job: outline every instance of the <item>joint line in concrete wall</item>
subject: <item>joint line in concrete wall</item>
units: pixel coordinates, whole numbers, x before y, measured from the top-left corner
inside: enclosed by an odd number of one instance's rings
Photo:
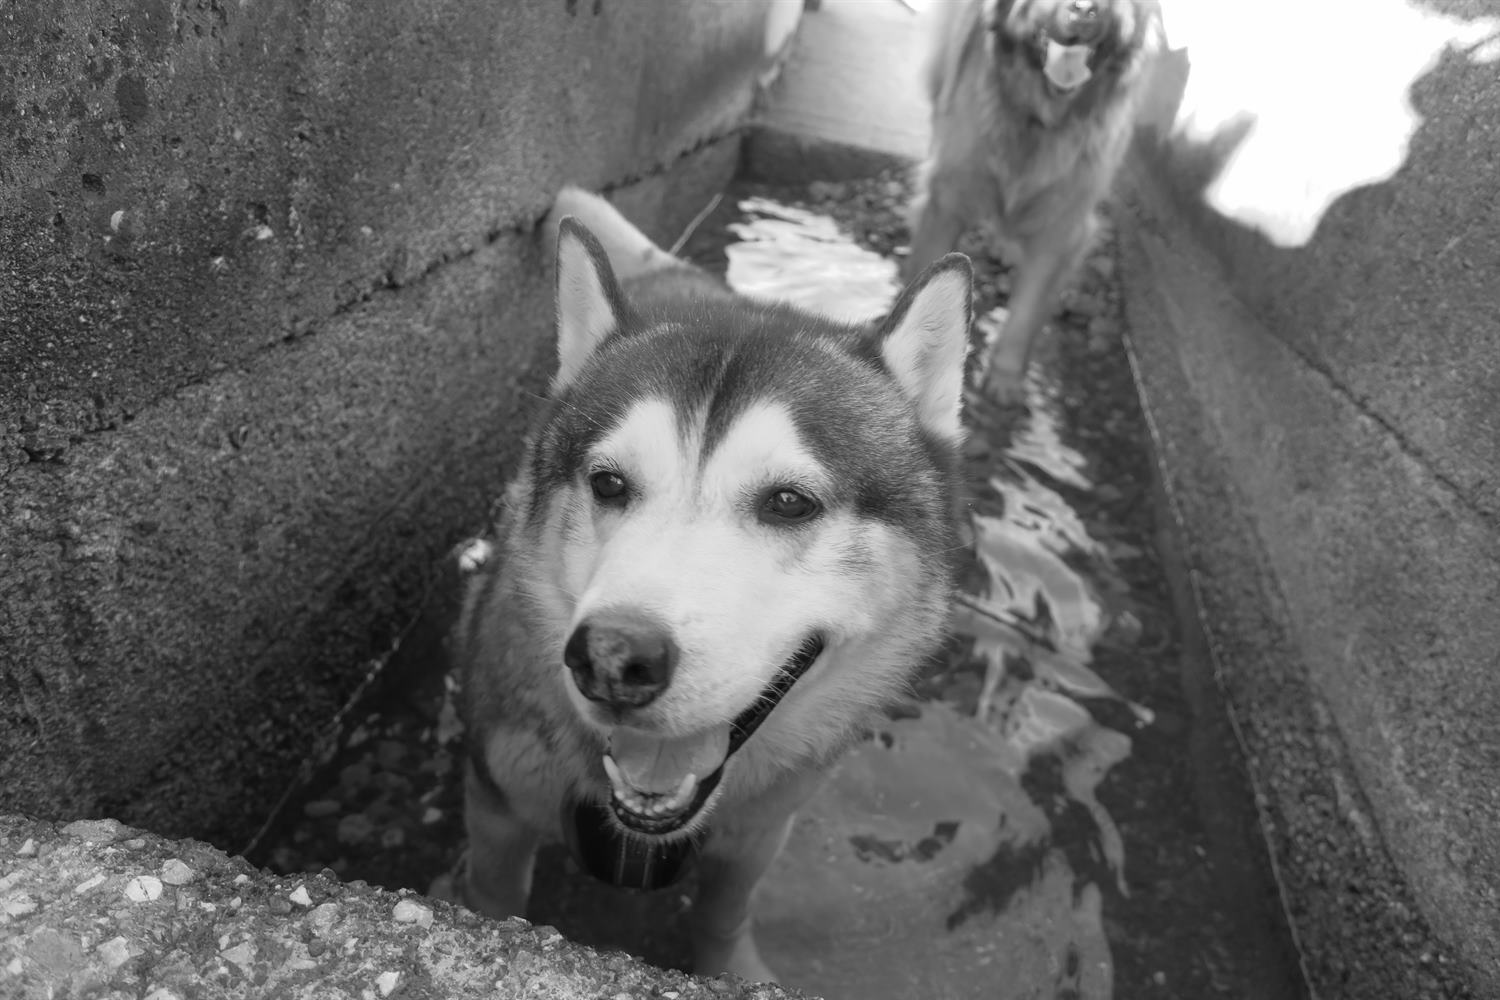
[[[404,280],[397,279],[391,269],[386,270],[383,280],[371,285],[335,306],[328,318],[340,317],[384,292],[394,292],[406,287],[419,284],[450,264],[463,261],[493,245],[506,235],[534,233],[551,209],[550,203],[540,211],[487,231],[476,245],[459,250],[440,254],[415,275]],[[679,163],[712,146],[742,134],[745,126],[738,126],[721,132],[707,135],[668,158],[656,161],[644,170],[621,177],[600,185],[600,192],[610,193],[668,173]],[[283,338],[284,343],[310,335],[292,333]]]
[[[1397,447],[1403,456],[1413,461],[1440,486],[1446,491],[1457,505],[1491,528],[1500,528],[1500,512],[1489,509],[1468,496],[1462,485],[1434,465],[1430,457],[1393,423],[1369,405],[1368,401],[1338,379],[1335,374],[1315,357],[1307,353],[1278,332],[1262,325],[1275,340],[1301,362],[1310,371],[1321,378],[1332,392],[1387,434]]]
[[[1258,315],[1240,295],[1233,283],[1223,272],[1222,262],[1211,265],[1184,258],[1184,263],[1196,269],[1204,279],[1221,288],[1232,298],[1235,306],[1310,371],[1322,379],[1331,392],[1387,434],[1404,457],[1413,461],[1441,487],[1458,506],[1492,529],[1500,528],[1500,511],[1489,509],[1469,496],[1461,485],[1434,465],[1429,455],[1412,441],[1394,424],[1369,405],[1368,401],[1338,379],[1332,370],[1271,327],[1260,321]],[[1171,243],[1170,227],[1165,220],[1151,218],[1154,212],[1166,211],[1181,219],[1180,210],[1171,198],[1161,199],[1158,194],[1158,203],[1151,213],[1134,212],[1137,224],[1148,230],[1156,237]],[[1207,273],[1204,268],[1218,268],[1219,274]]]

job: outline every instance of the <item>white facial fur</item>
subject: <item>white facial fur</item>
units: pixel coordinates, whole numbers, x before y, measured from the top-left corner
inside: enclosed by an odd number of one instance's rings
[[[638,402],[594,449],[593,460],[620,472],[632,484],[632,498],[623,510],[596,506],[586,482],[580,484],[569,515],[557,593],[576,595],[565,633],[594,612],[625,607],[642,610],[671,626],[681,654],[670,688],[633,721],[677,736],[725,724],[753,703],[805,638],[815,632],[825,638],[825,652],[766,724],[784,730],[782,739],[752,741],[747,747],[775,743],[783,756],[827,744],[818,727],[848,726],[902,684],[915,652],[931,638],[935,610],[923,601],[923,555],[892,527],[831,507],[801,527],[766,525],[755,516],[760,496],[771,487],[790,486],[822,500],[829,494],[828,473],[805,448],[786,409],[772,402],[753,406],[738,418],[706,461],[701,461],[701,427],[683,438],[672,408],[660,399]],[[741,782],[776,766],[762,754],[742,754]],[[583,717],[607,725],[590,704],[567,682],[570,696]]]

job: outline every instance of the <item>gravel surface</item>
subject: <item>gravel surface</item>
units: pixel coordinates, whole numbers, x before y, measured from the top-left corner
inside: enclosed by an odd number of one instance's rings
[[[509,998],[683,1000],[714,997],[766,1000],[795,995],[774,987],[727,980],[699,981],[618,955],[601,955],[566,941],[557,931],[519,921],[490,922],[449,904],[322,875],[271,876],[200,842],[166,840],[105,819],[64,825],[0,816],[0,996],[22,1000],[50,1000],[55,997],[132,997],[154,1000],[272,997],[313,1000]]]

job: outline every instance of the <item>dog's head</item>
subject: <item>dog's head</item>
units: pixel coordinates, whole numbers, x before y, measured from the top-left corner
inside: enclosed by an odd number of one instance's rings
[[[1039,91],[1054,105],[1064,106],[1107,92],[1121,76],[1133,70],[1148,45],[1155,14],[1154,5],[1146,0],[986,0],[984,18],[998,56],[1012,63],[1022,60],[1037,78]]]
[[[780,306],[714,296],[637,307],[626,301],[601,247],[581,224],[565,219],[557,239],[559,367],[551,407],[528,461],[534,502],[520,515],[537,554],[526,571],[531,603],[546,632],[573,707],[609,746],[605,760],[616,818],[635,832],[670,835],[693,827],[721,781],[747,795],[780,769],[841,748],[869,711],[904,685],[910,668],[931,650],[946,620],[952,537],[952,487],[970,310],[970,267],[961,254],[943,258],[908,289],[881,327],[866,331]]]

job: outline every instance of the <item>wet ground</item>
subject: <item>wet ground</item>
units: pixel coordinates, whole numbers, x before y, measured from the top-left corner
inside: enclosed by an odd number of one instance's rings
[[[1169,538],[1162,538],[1148,435],[1131,379],[1108,239],[1068,295],[1030,377],[1026,408],[1002,408],[971,392],[966,470],[972,550],[949,655],[923,673],[917,692],[839,766],[825,792],[808,807],[762,890],[757,916],[763,953],[786,983],[831,998],[1107,998],[1296,997],[1302,992],[1258,841],[1255,811],[1197,631],[1174,612]],[[313,773],[250,850],[253,858],[284,872],[330,868],[344,878],[423,889],[451,865],[461,845],[460,732],[441,673],[438,635],[452,589],[438,588],[427,622],[410,634]],[[791,190],[740,186],[705,218],[681,251],[749,294],[776,295],[857,319],[879,315],[895,294],[895,260],[904,241],[902,181],[888,178]],[[683,925],[689,888],[631,897],[590,883],[556,850],[541,859],[530,916],[588,944],[626,948],[658,963],[682,966],[687,958]],[[977,238],[964,247],[977,261],[979,338],[997,330],[1007,288],[1004,270]]]

